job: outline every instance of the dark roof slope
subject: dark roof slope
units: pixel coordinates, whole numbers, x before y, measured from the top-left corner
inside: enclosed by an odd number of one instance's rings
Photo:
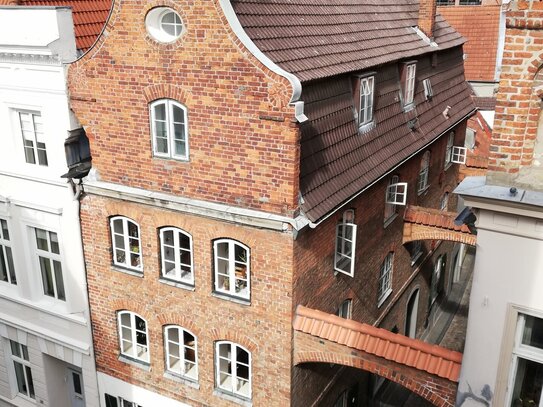
[[[417,34],[413,27],[417,25],[419,2],[414,0],[260,0],[232,0],[232,4],[241,24],[248,35],[261,51],[282,68],[294,74],[303,82],[327,77],[367,68],[404,58],[417,56],[428,52],[445,49],[462,44],[465,40],[445,22],[439,15],[436,20],[435,40],[439,47],[432,47]]]
[[[332,80],[324,80],[304,85],[302,96],[309,122],[302,126],[300,187],[303,200],[302,209],[312,221],[316,221],[351,198],[355,194],[375,181],[404,160],[435,139],[474,109],[469,88],[464,78],[461,47],[439,53],[436,68],[432,67],[430,55],[419,59],[417,65],[415,108],[405,113],[399,100],[400,82],[397,64],[390,64],[377,69],[375,89],[375,128],[360,135],[354,115],[354,102],[350,75],[343,75]],[[431,79],[434,96],[430,101],[425,99],[422,81],[425,77]],[[409,129],[407,121],[418,118],[414,130]],[[448,119],[442,114],[447,106],[451,106]]]
[[[84,52],[88,50],[94,43],[100,34],[107,20],[112,4],[112,0],[18,0],[17,4],[24,6],[64,6],[72,8],[72,12],[76,41],[76,46],[79,51]]]

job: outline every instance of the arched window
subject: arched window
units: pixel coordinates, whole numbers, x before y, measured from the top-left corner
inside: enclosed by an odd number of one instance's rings
[[[161,275],[165,278],[193,285],[194,284],[192,245],[192,238],[189,234],[178,228],[172,227],[165,227],[160,230],[161,264]]]
[[[189,154],[187,116],[187,108],[174,100],[166,99],[154,101],[150,106],[153,146],[153,155],[160,157],[171,158],[181,160],[188,160]]]
[[[216,384],[219,389],[246,398],[251,398],[251,353],[241,346],[235,343],[224,341],[218,341],[215,348],[216,378]]]
[[[135,313],[128,311],[120,311],[118,314],[118,324],[121,354],[130,358],[149,363],[150,360],[149,351],[149,344],[147,327],[147,323],[142,317]]]
[[[139,271],[143,269],[141,257],[141,251],[140,230],[139,225],[130,219],[122,216],[115,216],[110,219],[110,225],[113,250],[113,263],[116,265]]]
[[[420,170],[418,178],[417,190],[420,195],[423,192],[429,187],[428,182],[430,162],[430,151],[426,151],[423,156],[421,162]]]
[[[189,331],[178,326],[167,326],[164,332],[166,363],[166,370],[172,373],[194,380],[198,380],[197,349],[197,341],[196,336]]]
[[[248,247],[240,243],[230,239],[219,239],[214,242],[214,287],[216,292],[228,294],[246,299],[250,299],[250,251]]]
[[[406,320],[405,335],[411,338],[416,338],[417,322],[418,307],[419,299],[419,289],[416,289],[411,295],[408,301],[407,305]]]

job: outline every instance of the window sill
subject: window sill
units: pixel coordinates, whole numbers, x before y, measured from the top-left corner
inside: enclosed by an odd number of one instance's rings
[[[240,405],[247,407],[252,407],[253,404],[252,401],[233,394],[216,388],[213,392],[213,395],[233,402]]]
[[[181,158],[163,155],[158,155],[154,153],[153,152],[153,157],[154,159],[165,160],[171,160],[182,163],[188,163],[190,162],[189,157],[185,158]],[[163,45],[167,45],[169,44],[163,43],[160,44]]]
[[[383,227],[385,228],[391,224],[398,216],[398,213],[394,213],[393,215],[386,219],[385,219]]]
[[[183,289],[189,291],[195,291],[195,287],[194,284],[186,283],[179,281],[169,279],[162,277],[160,279],[159,277],[159,282],[175,287]]]
[[[377,308],[380,308],[390,295],[392,293],[392,289],[390,287],[382,296],[378,301]]]
[[[113,264],[112,266],[112,270],[137,277],[143,278],[144,276],[143,270],[139,271],[132,269],[127,268],[117,265]]]
[[[375,128],[375,120],[371,120],[373,121],[359,125],[358,130],[359,134],[362,134],[368,132],[373,129]]]
[[[245,299],[238,297],[236,297],[226,294],[215,291],[214,291],[210,294],[214,297],[233,302],[241,305],[250,306],[251,304],[249,299]]]
[[[414,109],[415,108],[415,104],[416,103],[412,102],[408,104],[403,106],[403,110],[405,114],[406,113]]]
[[[417,195],[420,196],[424,194],[426,194],[430,187],[430,185],[427,185],[423,190],[417,191]]]
[[[148,362],[137,360],[127,356],[120,354],[118,358],[119,361],[135,366],[142,369],[148,372],[152,371],[151,370],[150,363]]]
[[[166,371],[163,376],[164,377],[173,381],[184,384],[188,386],[196,389],[200,389],[200,386],[198,382],[193,379],[185,378],[187,377],[180,376],[174,373]]]

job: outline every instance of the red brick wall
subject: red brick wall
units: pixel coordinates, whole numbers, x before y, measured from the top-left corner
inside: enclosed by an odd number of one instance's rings
[[[159,44],[147,34],[144,23],[146,13],[160,3],[153,1],[116,2],[105,32],[95,47],[80,60],[70,66],[69,85],[74,110],[90,137],[93,162],[101,180],[152,190],[280,213],[290,214],[297,206],[299,153],[297,126],[292,122],[294,109],[288,105],[292,90],[288,81],[265,68],[242,46],[227,24],[217,0],[178,3],[167,0],[159,2],[176,10],[182,18],[187,31],[173,44]],[[184,162],[153,157],[149,118],[149,102],[157,98],[174,98],[188,108],[190,161]]]
[[[290,405],[290,380],[292,328],[291,301],[292,240],[291,234],[256,229],[112,199],[89,195],[83,199],[81,219],[87,266],[89,294],[97,369],[122,380],[195,406],[228,406],[236,404],[214,395],[214,341],[225,339],[236,342],[252,351],[252,380],[253,406],[282,406]],[[251,248],[251,305],[243,305],[212,296],[213,255],[212,240],[226,236],[244,243]],[[158,228],[166,225],[179,227],[192,235],[194,250],[195,289],[191,291],[159,282],[160,266]],[[165,324],[178,324],[190,330],[197,336],[199,361],[199,390],[164,377],[165,363],[162,331]],[[114,215],[128,216],[140,225],[143,260],[143,278],[127,274],[112,266],[109,217]],[[123,309],[136,312],[147,320],[150,340],[151,365],[148,371],[119,360],[119,341],[117,330],[116,311]]]
[[[415,286],[420,289],[418,317],[418,335],[423,331],[428,314],[428,295],[433,263],[439,254],[451,250],[453,244],[442,244],[424,265],[420,265],[420,271],[409,285],[405,285],[418,266],[411,266],[410,253],[402,244],[403,218],[404,207],[398,207],[398,217],[384,228],[384,197],[390,177],[386,177],[314,229],[308,229],[302,232],[295,241],[295,265],[293,306],[300,304],[334,314],[343,300],[353,298],[353,319],[391,329],[397,325],[400,333],[404,333],[407,302]],[[458,165],[452,164],[447,170],[443,169],[448,133],[429,147],[431,159],[428,191],[417,196],[416,188],[422,153],[407,162],[393,173],[400,175],[400,182],[408,182],[408,204],[437,208],[445,191],[449,192],[449,210],[453,211],[456,206],[455,196],[451,193],[455,186],[458,173]],[[334,276],[335,227],[344,209],[355,208],[355,222],[358,227],[354,278],[340,274]],[[322,389],[322,371],[313,375],[299,372],[300,367],[296,367],[293,373],[293,405],[310,405],[318,395],[318,389]],[[381,264],[390,251],[394,251],[394,266],[392,280],[392,293],[381,306],[377,308],[378,282]],[[455,145],[463,144],[466,124],[462,123],[455,130]],[[423,242],[423,258],[433,247],[433,242]],[[331,394],[339,395],[341,390],[337,387],[330,390]],[[404,292],[395,299],[400,290]],[[448,273],[443,280],[448,281]],[[447,261],[452,262],[450,254]]]

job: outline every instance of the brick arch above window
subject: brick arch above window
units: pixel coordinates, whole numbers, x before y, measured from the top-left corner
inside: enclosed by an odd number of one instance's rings
[[[235,343],[243,347],[250,352],[253,353],[257,352],[259,348],[258,344],[248,337],[238,332],[228,328],[223,327],[211,329],[209,333],[211,338],[214,342],[223,341],[227,341]]]
[[[163,328],[167,326],[179,326],[189,331],[196,336],[199,337],[201,336],[201,331],[199,327],[190,319],[178,313],[171,312],[173,313],[166,313],[162,314],[157,317],[160,324]]]
[[[112,301],[111,306],[113,310],[114,308],[116,314],[123,311],[129,311],[137,314],[141,317],[148,321],[152,320],[152,315],[148,314],[146,309],[144,305],[140,302],[127,299],[120,299]]]
[[[192,93],[188,90],[182,87],[170,84],[154,84],[156,85],[151,85],[144,88],[143,91],[144,96],[147,103],[151,103],[157,100],[162,99],[171,99],[176,101],[188,107],[192,102]]]

